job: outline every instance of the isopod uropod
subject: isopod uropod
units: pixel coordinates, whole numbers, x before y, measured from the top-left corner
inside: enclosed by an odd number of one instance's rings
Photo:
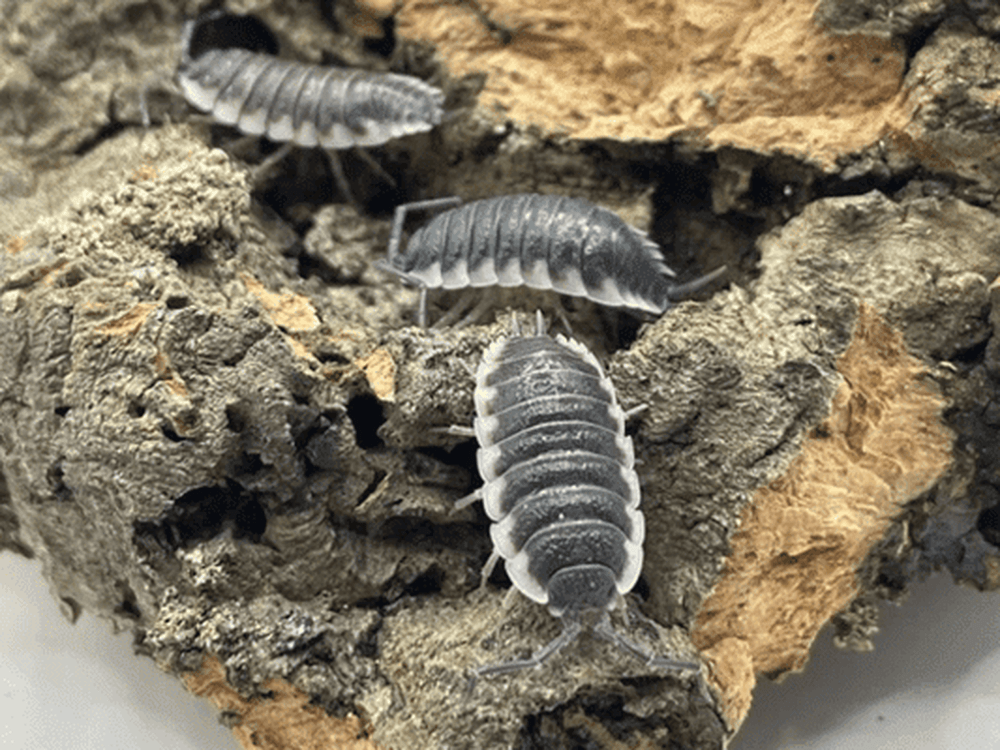
[[[400,205],[396,210],[386,258],[376,265],[421,288],[420,325],[426,325],[426,289],[435,288],[451,289],[492,286],[525,286],[583,297],[602,304],[660,314],[667,310],[672,302],[712,281],[726,269],[722,268],[681,286],[669,280],[675,274],[666,266],[659,247],[641,232],[610,211],[581,199],[550,195],[520,194],[482,199],[441,213],[412,235],[404,252],[400,250],[403,221],[408,210],[454,207],[461,201],[453,197]]]
[[[374,146],[407,134],[428,131],[442,121],[444,96],[440,90],[413,76],[314,65],[280,59],[268,54],[237,48],[208,49],[195,56],[192,52],[192,38],[200,21],[190,20],[184,26],[178,79],[185,99],[196,108],[209,112],[218,122],[235,126],[244,133],[267,136],[277,142],[291,142],[304,147],[320,146],[329,149]]]
[[[490,533],[495,547],[483,577],[501,557],[516,589],[532,600],[547,605],[550,612],[564,622],[562,634],[528,658],[476,668],[476,678],[537,665],[575,639],[582,630],[582,613],[594,609],[603,613],[593,632],[657,666],[698,669],[696,664],[657,657],[613,630],[608,613],[635,584],[641,571],[645,530],[631,439],[624,432],[626,416],[617,402],[612,384],[591,352],[575,340],[544,335],[540,313],[536,335],[501,339],[487,348],[476,374],[474,432],[480,444],[476,460],[485,485],[458,505],[463,507],[480,498],[492,523]]]

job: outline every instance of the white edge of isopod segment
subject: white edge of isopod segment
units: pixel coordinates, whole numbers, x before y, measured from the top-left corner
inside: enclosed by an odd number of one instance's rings
[[[457,289],[463,289],[471,285],[468,270],[468,264],[466,258],[459,258],[452,268],[446,271],[442,270],[442,283],[441,288],[446,290]]]
[[[530,599],[541,604],[547,604],[549,597],[548,592],[544,585],[528,571],[529,561],[526,551],[522,550],[512,558],[506,561],[505,566],[507,572],[515,587],[523,594]]]
[[[589,293],[589,298],[607,306],[614,307],[626,306],[626,301],[618,283],[613,279],[608,277],[602,280],[601,285],[595,290]]]
[[[567,338],[561,334],[557,334],[555,338],[556,342],[574,353],[597,370],[602,380],[607,378],[600,363],[590,350],[583,344],[571,338]],[[611,393],[614,398],[613,388]]]
[[[553,289],[553,285],[551,277],[549,273],[547,259],[538,259],[531,267],[526,270],[522,268],[523,283],[530,288],[545,290],[549,290]]]
[[[213,118],[219,123],[227,125],[235,125],[239,120],[244,100],[235,98],[223,99],[219,97],[211,108]]]
[[[422,269],[416,269],[409,272],[409,276],[420,280],[422,287],[430,289],[436,289],[440,288],[442,283],[441,264],[437,261]],[[397,261],[402,262],[402,258],[397,256]]]
[[[516,287],[525,284],[521,273],[520,262],[518,258],[513,257],[501,268],[497,268],[497,285],[501,287]]]
[[[477,467],[482,478],[486,482],[494,480],[498,477],[497,467],[502,455],[501,447],[497,443],[479,447],[476,454]]]
[[[645,537],[645,527],[644,514],[637,508],[626,509],[627,515],[632,524],[632,532],[627,538],[632,544],[638,545],[641,550]]]
[[[421,132],[426,132],[432,129],[434,125],[425,121],[405,122],[389,122],[367,119],[361,122],[361,132],[354,133],[351,146],[369,147],[381,145],[393,139]]]
[[[496,369],[500,363],[502,358],[502,351],[510,341],[506,337],[495,341],[488,345],[484,351],[476,373],[476,383],[477,387],[485,387],[485,381]],[[480,405],[477,401],[476,407],[479,414]]]
[[[236,125],[240,131],[246,134],[253,135],[260,135],[264,134],[267,124],[267,110],[262,106],[250,111],[241,111],[240,117]]]
[[[341,123],[337,122],[333,122],[327,131],[317,131],[317,136],[320,144],[324,149],[338,150],[342,150],[351,148],[359,144],[355,135],[350,129]]]
[[[557,292],[570,296],[583,297],[587,297],[587,291],[580,270],[576,268],[571,268],[566,270],[562,278],[553,280],[553,289]]]
[[[634,446],[631,437],[620,433],[616,435],[616,445],[622,453],[623,457],[620,461],[623,467],[629,470],[633,470],[635,465]]]
[[[512,532],[518,516],[515,510],[508,514],[503,518],[491,525],[489,532],[495,549],[500,556],[506,560],[514,558],[520,550],[515,547],[512,538]]]
[[[495,522],[501,520],[504,516],[501,506],[507,483],[502,476],[494,480],[486,482],[482,488],[482,498],[484,510],[489,518]]]
[[[267,136],[273,141],[282,143],[293,141],[295,134],[293,127],[292,118],[291,114],[284,114],[276,119],[267,121]]]
[[[482,385],[480,380],[475,387],[473,392],[474,406],[477,415],[488,416],[493,416],[493,403],[497,394],[497,388],[493,386]],[[492,434],[488,434],[484,436],[492,442]]]
[[[622,477],[629,489],[629,495],[626,499],[626,508],[631,509],[638,508],[641,501],[641,492],[637,473],[633,469],[620,466]]]
[[[620,594],[625,594],[632,590],[636,583],[642,571],[643,557],[643,551],[641,543],[637,544],[631,540],[625,540],[626,564],[620,575],[616,577],[616,588]]]
[[[650,239],[647,232],[631,225],[628,226],[641,242],[643,251],[647,256],[656,266],[659,271],[665,275],[672,277],[676,276],[675,272],[666,264],[663,250],[658,243]]]
[[[310,118],[302,122],[299,127],[294,136],[294,142],[298,145],[305,148],[310,148],[318,145],[318,140],[314,122]]]
[[[494,415],[486,415],[484,416],[476,416],[473,421],[473,429],[481,449],[491,447],[497,442],[494,438],[498,425],[499,419]]]
[[[495,269],[495,261],[492,257],[483,259],[476,268],[469,268],[468,273],[470,285],[474,287],[484,287],[497,285],[498,281],[498,276]]]
[[[218,97],[219,91],[215,89],[211,89],[201,85],[197,80],[182,73],[178,76],[178,80],[184,99],[190,104],[196,108],[205,112],[214,112],[215,103]]]

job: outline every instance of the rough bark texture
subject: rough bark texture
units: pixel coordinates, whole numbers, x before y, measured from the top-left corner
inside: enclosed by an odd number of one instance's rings
[[[802,668],[819,629],[832,619],[843,646],[871,648],[879,598],[901,599],[909,581],[941,568],[982,590],[1000,586],[1000,248],[996,131],[997,13],[970,2],[790,2],[778,25],[767,2],[748,16],[741,4],[620,5],[607,37],[561,16],[589,17],[579,6],[482,5],[491,17],[516,29],[503,46],[467,8],[406,3],[396,28],[438,46],[399,40],[361,7],[232,2],[229,10],[255,13],[277,33],[286,55],[424,75],[446,88],[453,115],[439,130],[373,151],[399,187],[392,189],[362,161],[343,155],[361,208],[344,204],[317,154],[299,154],[252,183],[245,168],[271,149],[195,123],[138,129],[138,91],[174,68],[180,24],[195,4],[51,1],[4,9],[0,133],[0,547],[37,557],[70,618],[86,608],[135,631],[141,649],[217,704],[246,748],[723,747],[748,712],[755,678]],[[486,679],[466,692],[470,668],[527,655],[560,629],[545,609],[518,597],[504,604],[505,575],[476,590],[490,542],[481,508],[452,512],[455,501],[478,486],[473,443],[434,430],[473,419],[472,376],[484,348],[538,309],[569,321],[575,334],[605,361],[623,407],[649,406],[633,423],[647,529],[645,573],[615,627],[659,653],[703,660],[707,691],[691,675],[659,671],[586,636],[538,669]],[[432,331],[410,326],[417,295],[371,267],[384,252],[391,207],[411,197],[457,194],[469,199],[529,189],[595,199],[651,232],[683,279],[726,262],[730,281],[646,324],[578,300],[507,289],[480,326]],[[154,82],[149,96],[155,121],[190,116],[177,96]],[[642,49],[661,49],[665,38],[676,42],[654,72]],[[457,294],[431,295],[445,309]]]

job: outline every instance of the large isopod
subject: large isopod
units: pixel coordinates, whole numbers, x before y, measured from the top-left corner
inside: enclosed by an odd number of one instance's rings
[[[635,585],[642,568],[645,527],[631,439],[624,432],[626,415],[618,404],[612,384],[591,352],[575,340],[545,335],[540,314],[535,335],[504,338],[487,347],[476,374],[474,432],[480,445],[476,460],[485,485],[460,503],[460,508],[480,498],[492,523],[490,533],[495,547],[483,577],[501,557],[516,589],[563,620],[563,633],[528,658],[476,668],[475,678],[538,665],[575,639],[583,629],[582,614],[591,609],[602,613],[593,633],[658,667],[698,670],[698,665],[657,656],[613,630],[608,614]]]

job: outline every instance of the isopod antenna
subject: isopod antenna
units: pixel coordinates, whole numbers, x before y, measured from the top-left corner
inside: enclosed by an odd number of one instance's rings
[[[478,667],[474,669],[467,688],[469,694],[473,691],[480,677],[508,673],[539,666],[577,639],[582,631],[582,625],[578,618],[567,617],[561,619],[563,629],[559,635],[526,659],[521,659]]]

